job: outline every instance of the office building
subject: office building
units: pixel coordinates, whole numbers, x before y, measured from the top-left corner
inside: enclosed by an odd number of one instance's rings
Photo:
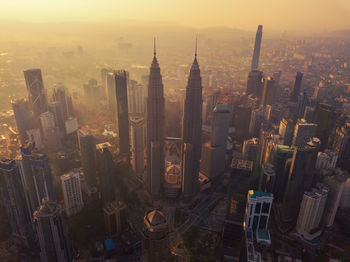
[[[298,96],[297,114],[297,118],[303,118],[305,114],[306,107],[310,104],[310,102],[307,95],[306,91],[304,90],[303,94]]]
[[[300,94],[301,90],[303,74],[301,72],[297,72],[295,81],[294,86],[291,92],[290,96],[290,100],[293,102],[298,102],[298,98]]]
[[[128,161],[130,161],[130,148],[129,125],[128,101],[127,84],[128,86],[128,79],[129,77],[127,72],[123,70],[119,70],[115,72],[115,80],[116,94],[117,106],[118,126],[119,142],[120,154],[127,157]]]
[[[343,167],[343,168],[347,168],[348,167],[348,163],[350,159],[350,123],[346,123],[345,125],[336,129],[334,135],[333,133],[333,138],[330,144],[330,148],[338,155],[339,159],[339,165]]]
[[[37,198],[37,204],[35,205],[40,205],[42,199],[46,197],[55,202],[55,195],[53,183],[53,179],[50,165],[48,157],[44,154],[36,152],[32,152],[30,158],[31,165],[32,169],[32,173],[36,190]]]
[[[96,173],[96,164],[95,155],[96,145],[94,139],[94,138],[90,133],[80,130],[78,133],[79,146],[81,159],[81,164],[84,174],[86,180],[89,185],[92,186],[97,184]]]
[[[297,221],[296,231],[306,239],[311,240],[315,238],[321,234],[320,225],[321,220],[326,204],[328,193],[328,189],[322,187],[318,189],[314,189],[310,192],[306,192],[304,193]]]
[[[234,126],[236,131],[235,133],[238,141],[242,141],[247,138],[248,138],[249,134],[249,128],[251,117],[252,110],[250,106],[246,105],[240,105],[232,111],[233,115]]]
[[[164,119],[165,115],[164,104],[164,89],[160,72],[160,68],[156,56],[156,50],[154,50],[154,56],[150,70],[147,103],[147,164],[146,187],[149,192],[154,196],[159,196],[163,179],[165,169],[164,148],[165,127],[165,123]]]
[[[113,177],[115,173],[115,166],[113,160],[111,149],[111,145],[108,141],[104,143],[96,144],[96,164],[97,176],[100,182],[100,190],[102,199],[104,203],[110,202],[115,199],[114,186],[114,179]]]
[[[311,123],[313,122],[314,108],[310,106],[306,106],[304,111],[304,115],[303,117],[306,121]]]
[[[27,130],[33,129],[34,125],[33,121],[33,117],[28,100],[22,99],[19,100],[16,100],[11,102],[16,122],[17,128],[22,145],[23,144],[25,144],[28,139]]]
[[[326,227],[332,227],[332,226],[334,222],[337,211],[340,204],[341,199],[347,178],[348,177],[344,174],[335,174],[332,176],[327,176],[322,182],[323,184],[329,188],[328,198],[327,201],[325,211],[323,217],[323,225]]]
[[[18,167],[15,161],[16,160],[4,159],[0,161],[0,193],[2,204],[5,208],[10,226],[11,230],[11,237],[14,242],[20,245],[29,246],[33,238],[31,219],[28,200],[26,196],[24,185],[22,181],[21,175]]]
[[[318,154],[316,164],[316,169],[334,169],[336,166],[338,158],[338,156],[336,153],[326,149],[324,152],[318,152]]]
[[[164,262],[169,261],[170,257],[170,252],[168,244],[168,231],[169,233],[168,224],[165,215],[161,211],[155,210],[146,214],[144,218],[144,229],[142,233],[142,249],[141,262]]]
[[[61,83],[57,83],[54,88],[53,93],[53,101],[57,102],[59,103],[61,108],[64,121],[66,121],[69,117],[73,117],[75,115],[74,112],[72,101],[72,97],[69,95],[68,91],[65,86]]]
[[[204,97],[203,105],[204,103],[203,110],[203,123],[207,125],[209,125],[212,123],[213,117],[213,111],[217,103],[217,100],[220,94],[219,92],[215,92],[213,93],[205,94]]]
[[[145,132],[144,125],[145,123],[144,118],[140,117],[134,117],[130,118],[130,127],[131,149],[131,163],[134,173],[139,174],[143,174],[145,166],[144,157],[144,138]]]
[[[70,172],[70,173],[63,175],[60,177],[62,190],[66,213],[68,216],[73,215],[81,211],[84,206],[82,195],[80,179],[80,175],[79,172]]]
[[[282,118],[282,120],[280,122],[279,130],[279,134],[284,141],[283,144],[289,146],[293,145],[292,144],[293,137],[294,133],[295,125],[294,121],[290,118]]]
[[[280,211],[281,216],[280,220],[287,226],[293,227],[296,220],[304,192],[310,190],[312,184],[314,179],[316,169],[315,169],[320,142],[318,138],[313,138],[303,147],[299,147],[294,149],[292,160],[291,159],[289,174],[287,183],[284,189],[283,196],[279,199],[283,201],[282,208]]]
[[[253,70],[257,70],[259,66],[259,61],[261,45],[262,37],[262,32],[263,26],[259,24],[256,35],[254,48],[252,61],[251,68],[252,72]]]
[[[35,117],[38,118],[42,113],[46,112],[48,108],[47,107],[48,103],[47,100],[46,91],[44,88],[41,71],[40,69],[31,69],[24,71],[24,75],[27,89],[28,91],[29,99],[28,99],[32,109]]]
[[[323,150],[327,147],[329,138],[334,129],[335,129],[337,120],[339,116],[339,114],[334,107],[327,104],[322,103],[318,103],[315,108],[314,114],[313,123],[317,124],[317,127],[315,136],[319,138],[321,141],[321,150]]]
[[[61,145],[60,136],[56,123],[54,115],[52,112],[47,111],[47,112],[42,113],[39,118],[40,118],[41,128],[46,146],[51,149],[57,150],[60,146]]]
[[[72,261],[72,249],[68,241],[67,230],[62,217],[61,207],[57,204],[48,198],[44,198],[40,207],[35,211],[33,215],[37,233],[38,237],[38,241],[40,246],[40,258],[41,262],[49,262],[53,261],[62,262],[68,262]]]
[[[198,189],[198,177],[200,168],[200,164],[202,145],[202,140],[201,136],[202,130],[202,86],[199,66],[197,60],[197,49],[195,52],[195,57],[190,72],[186,89],[186,95],[184,105],[184,110],[182,130],[182,139],[184,143],[189,145],[186,149],[182,151],[182,162],[192,159],[192,163],[188,163],[188,165],[182,165],[183,188],[182,189],[184,197],[187,198],[193,196]],[[185,155],[186,153],[191,155],[188,157]]]
[[[126,229],[127,229],[128,226],[126,210],[126,206],[123,202],[119,201],[114,201],[106,204],[103,210],[104,211],[105,231],[107,237],[113,237],[117,235]]]
[[[145,89],[143,85],[134,80],[131,80],[128,89],[128,100],[129,112],[129,116],[134,117],[139,116],[137,117],[141,117],[145,115]]]
[[[242,155],[242,159],[252,161],[256,161],[259,154],[259,146],[260,146],[258,138],[252,138],[248,140],[245,140],[243,144]]]
[[[295,127],[294,132],[293,138],[292,142],[293,146],[297,147],[301,147],[305,146],[310,139],[311,138],[315,136],[317,125],[313,123],[307,123],[305,119],[298,119],[298,120]]]
[[[35,128],[26,131],[29,143],[34,143],[36,148],[39,150],[43,149],[44,147],[44,145],[42,139],[41,133],[39,128]]]
[[[226,105],[218,103],[213,111],[213,117],[211,137],[211,142],[207,143],[202,146],[202,155],[200,169],[201,173],[210,178],[213,178],[221,174],[225,169],[226,152],[227,144],[227,140],[229,128],[229,123],[231,114]]]
[[[265,121],[266,122],[269,118],[269,113],[270,113],[267,107],[263,108],[254,109],[253,111],[252,111],[250,120],[249,129],[249,135],[252,137],[258,137],[260,133],[261,127]]]
[[[263,91],[263,81],[262,83],[263,77],[263,72],[256,70],[254,70],[248,73],[247,88],[246,93],[247,95],[251,95],[260,99],[262,97]]]
[[[106,79],[107,97],[109,110],[114,120],[116,120],[115,115],[116,117],[116,99],[115,74],[114,72],[111,72],[107,73]]]
[[[346,180],[341,198],[340,204],[340,208],[344,210],[350,209],[350,180],[349,176]]]
[[[275,80],[271,77],[270,76],[263,79],[263,91],[260,102],[260,106],[264,107],[264,106],[268,105],[272,105],[275,101],[275,95],[276,91],[275,84]]]

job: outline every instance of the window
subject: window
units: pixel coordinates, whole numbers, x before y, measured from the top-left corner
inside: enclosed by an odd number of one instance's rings
[[[259,229],[265,229],[267,228],[267,224],[268,216],[261,216],[260,219],[259,225]]]
[[[257,203],[255,206],[255,214],[260,214],[261,208],[261,203]]]
[[[262,213],[268,214],[269,212],[270,207],[270,203],[265,202],[264,204],[263,202],[262,209]]]

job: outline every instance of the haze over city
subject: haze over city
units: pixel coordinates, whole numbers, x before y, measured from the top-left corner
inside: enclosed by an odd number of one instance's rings
[[[177,0],[48,0],[0,0],[0,261],[61,262],[137,262],[350,262],[350,2],[346,0]]]

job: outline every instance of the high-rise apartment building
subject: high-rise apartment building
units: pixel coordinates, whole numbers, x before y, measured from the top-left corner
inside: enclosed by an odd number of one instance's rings
[[[46,92],[44,88],[41,71],[40,69],[31,69],[24,71],[24,75],[27,89],[28,90],[29,100],[35,117],[38,118],[40,114],[41,114],[47,111],[47,106],[48,104],[47,99]]]
[[[58,262],[68,262],[72,261],[72,249],[68,241],[67,230],[62,217],[61,207],[52,201],[48,198],[44,198],[41,205],[37,211],[35,211],[33,215],[38,237],[38,241],[40,246],[40,256],[41,262],[49,262],[53,261]]]
[[[129,112],[129,116],[134,117],[138,116],[141,117],[145,115],[145,89],[143,85],[134,80],[131,80],[128,89],[128,100]]]
[[[187,151],[182,150],[182,161],[192,159],[192,163],[188,165],[182,165],[183,188],[182,189],[184,197],[191,197],[198,189],[198,178],[200,167],[200,163],[202,144],[202,140],[201,136],[202,132],[202,106],[203,102],[202,97],[202,87],[200,69],[197,60],[197,52],[196,50],[194,61],[191,67],[186,90],[186,95],[184,105],[184,110],[182,130],[182,139],[185,144],[191,144],[187,147]],[[191,157],[187,157],[185,153],[190,153]],[[194,150],[191,152],[188,150]]]
[[[259,24],[256,35],[254,48],[252,61],[251,70],[257,70],[259,66],[260,51],[261,47],[262,35],[263,31],[262,33],[263,26]]]
[[[80,179],[80,175],[79,172],[74,172],[72,171],[71,173],[65,174],[60,177],[63,196],[65,207],[66,214],[69,216],[77,213],[83,209],[84,205],[82,195]]]
[[[153,196],[160,196],[161,187],[165,170],[164,148],[165,126],[164,117],[165,119],[164,98],[164,89],[160,72],[160,68],[156,56],[156,52],[154,49],[154,55],[150,71],[148,88],[147,107],[147,164],[146,187]]]

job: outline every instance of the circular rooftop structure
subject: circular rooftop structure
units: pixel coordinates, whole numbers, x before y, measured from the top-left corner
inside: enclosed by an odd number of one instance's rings
[[[157,210],[154,210],[150,212],[146,215],[146,218],[150,225],[155,226],[168,223],[167,222],[165,216],[162,212]]]

